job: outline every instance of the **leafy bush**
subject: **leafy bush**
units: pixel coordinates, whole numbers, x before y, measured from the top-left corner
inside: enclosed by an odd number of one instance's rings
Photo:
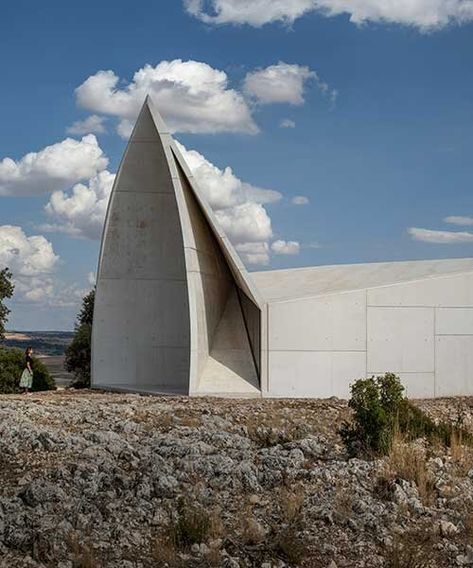
[[[90,386],[91,368],[91,340],[95,294],[94,289],[83,298],[81,310],[77,317],[73,340],[66,350],[65,357],[65,366],[66,370],[73,373],[75,378],[72,386],[79,388],[86,388]]]
[[[18,349],[0,347],[0,393],[14,393],[19,392],[19,382],[22,372],[25,367],[25,357],[23,352]],[[33,358],[33,378],[32,391],[52,390],[56,388],[53,380],[44,364],[40,360]]]
[[[436,423],[421,410],[404,397],[404,388],[401,383],[399,377],[392,373],[387,373],[383,376],[373,377],[356,381],[351,387],[351,397],[348,405],[354,412],[352,423],[344,422],[340,430],[340,434],[350,456],[369,455],[373,456],[386,455],[391,449],[394,437],[397,432],[401,433],[405,439],[425,438],[429,442],[440,442],[446,446],[450,446],[454,438],[460,436],[464,444],[473,444],[473,436],[462,428],[460,420],[454,425],[444,422]]]

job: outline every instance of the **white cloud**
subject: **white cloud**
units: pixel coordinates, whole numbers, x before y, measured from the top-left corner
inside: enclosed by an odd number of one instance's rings
[[[244,87],[247,94],[253,97],[259,102],[263,104],[286,103],[294,105],[300,105],[304,103],[304,90],[308,81],[313,80],[321,93],[329,98],[332,107],[335,103],[338,95],[338,91],[332,88],[324,81],[320,77],[316,72],[309,69],[309,67],[296,64],[290,64],[280,61],[279,63],[247,73],[244,82]],[[292,127],[296,125],[291,120],[282,121],[281,126]]]
[[[473,20],[473,1],[467,0],[305,0],[183,0],[188,13],[210,24],[247,24],[258,27],[268,23],[279,21],[290,24],[303,15],[315,11],[326,17],[330,17],[345,14],[349,16],[351,22],[358,24],[369,22],[393,23],[415,27],[424,30],[440,28],[452,23],[462,24]]]
[[[305,196],[299,195],[292,197],[291,202],[292,204],[300,206],[309,204],[309,198],[308,198]]]
[[[279,63],[262,69],[258,69],[246,75],[244,83],[245,91],[262,103],[287,103],[295,105],[303,104],[304,100],[303,95],[305,83],[308,79],[316,77],[315,72],[311,71],[308,67],[295,64],[288,64],[280,61]]]
[[[293,241],[275,240],[271,245],[271,249],[275,254],[284,255],[295,255],[299,254],[300,250],[300,245],[298,241]]]
[[[55,191],[44,208],[52,223],[40,227],[44,230],[62,232],[78,238],[100,239],[109,199],[115,176],[116,175],[104,170],[89,180],[88,184],[76,184],[69,193],[62,191]]]
[[[216,218],[231,241],[237,244],[250,242],[267,241],[272,235],[271,220],[265,208],[260,204],[252,202],[247,202],[240,205],[215,211]]]
[[[441,244],[461,244],[473,242],[473,233],[469,232],[460,232],[450,231],[432,230],[412,227],[408,229],[408,232],[414,240],[430,243]]]
[[[296,125],[295,121],[286,118],[286,119],[281,120],[280,125],[281,128],[295,128],[296,126]]]
[[[241,93],[228,87],[228,78],[225,72],[214,68],[205,63],[189,60],[176,59],[172,61],[162,61],[157,66],[146,65],[135,73],[132,80],[122,88],[119,87],[120,79],[113,71],[99,71],[90,77],[76,89],[77,102],[81,106],[96,112],[112,115],[119,118],[118,132],[123,136],[128,136],[131,126],[148,94],[153,97],[168,125],[173,132],[209,133],[224,132],[235,132],[256,133],[258,129],[252,118],[250,109]]]
[[[36,152],[30,152],[17,161],[7,157],[0,161],[0,195],[13,195],[17,196],[34,195],[55,191],[83,179],[90,178],[107,166],[108,161],[93,134],[89,134],[79,141],[69,138]]]
[[[20,226],[4,225],[0,227],[0,268],[7,267],[11,270],[15,287],[12,303],[36,303],[43,307],[66,307],[77,306],[86,290],[82,289],[75,284],[69,285],[62,282],[56,278],[55,273],[61,261],[59,256],[54,252],[52,244],[42,235],[27,236]]]
[[[12,271],[15,285],[15,293],[27,300],[36,301],[43,299],[45,295],[51,294],[53,289],[51,281],[51,275],[59,261],[59,257],[54,253],[52,245],[45,237],[38,235],[27,237],[20,226],[4,225],[0,227],[0,268],[7,267]]]
[[[449,216],[445,218],[444,217],[444,222],[461,226],[473,226],[473,217],[467,216]]]
[[[96,285],[96,276],[95,272],[89,272],[87,279],[89,285],[93,287],[94,286]]]
[[[231,168],[227,166],[222,170],[217,167],[206,159],[202,154],[194,150],[187,150],[184,145],[177,142],[177,145],[185,160],[203,191],[209,203],[213,209],[219,209],[242,204],[248,201],[262,204],[275,202],[282,198],[282,194],[274,190],[260,188],[242,181],[235,176]]]
[[[207,2],[203,0],[184,0],[184,4],[188,13],[200,19],[206,23],[221,24],[249,24],[258,27],[270,22],[279,21],[290,23],[314,8],[314,0],[308,0],[211,0]],[[210,6],[210,12],[205,9]]]
[[[251,242],[238,244],[235,247],[240,256],[245,263],[256,265],[268,265],[270,258],[269,250],[269,246],[267,242]]]
[[[102,133],[106,132],[104,125],[106,118],[102,116],[99,116],[94,114],[81,121],[80,120],[75,122],[69,127],[65,131],[69,134],[76,135],[80,135],[92,133]]]

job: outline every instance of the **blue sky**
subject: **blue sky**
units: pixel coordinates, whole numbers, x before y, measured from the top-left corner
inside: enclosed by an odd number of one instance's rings
[[[258,0],[166,1],[98,2],[65,3],[54,0],[40,4],[22,0],[3,6],[0,29],[3,77],[0,104],[0,264],[12,267],[17,287],[9,325],[11,329],[71,329],[81,295],[90,287],[97,264],[100,228],[106,202],[136,109],[148,88],[200,176],[203,188],[250,270],[322,264],[473,256],[473,127],[473,6],[460,0],[448,4],[435,0],[392,3],[385,0]]]

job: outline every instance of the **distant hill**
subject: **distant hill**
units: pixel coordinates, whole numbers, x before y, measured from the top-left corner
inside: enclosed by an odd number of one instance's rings
[[[73,336],[73,332],[55,331],[10,331],[6,333],[6,340],[2,343],[8,347],[15,347],[24,350],[28,346],[33,347],[35,355],[54,356],[60,356],[64,355],[64,351],[71,341]]]

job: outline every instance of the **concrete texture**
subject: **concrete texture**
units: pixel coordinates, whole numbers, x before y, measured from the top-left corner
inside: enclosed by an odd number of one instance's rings
[[[259,394],[259,370],[247,327],[240,296],[253,306],[253,317],[259,319],[259,308],[254,287],[244,267],[215,220],[212,212],[199,192],[185,163],[161,118],[149,99],[144,104],[129,142],[112,191],[103,237],[98,271],[92,347],[92,386],[101,388],[158,393],[213,394],[237,393],[243,396]]]
[[[98,272],[92,351],[92,385],[100,388],[155,393],[164,392],[196,395],[286,397],[348,397],[350,383],[358,378],[390,371],[400,375],[411,398],[473,394],[473,259],[463,259],[343,265],[248,273],[222,230],[159,114],[148,99],[144,104],[118,172],[107,213]]]

